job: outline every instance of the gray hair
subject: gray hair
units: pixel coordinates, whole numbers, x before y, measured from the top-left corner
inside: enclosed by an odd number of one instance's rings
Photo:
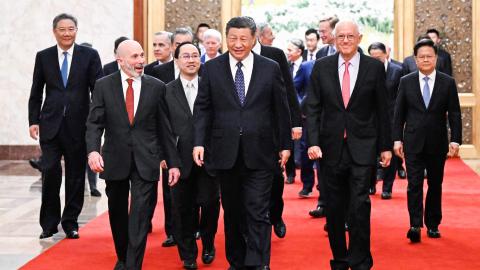
[[[257,24],[257,28],[259,35],[262,35],[266,28],[270,28],[270,25],[267,23],[265,22],[261,22]]]
[[[173,31],[172,39],[171,39],[173,44],[173,41],[177,35],[189,35],[192,39],[193,41],[193,37],[194,37],[192,32],[191,29],[184,27],[178,27],[180,28],[176,28],[174,32]]]
[[[53,19],[53,28],[54,30],[57,26],[59,21],[62,20],[67,19],[73,21],[75,25],[76,28],[77,26],[77,19],[72,15],[66,13],[62,13],[58,15]]]
[[[153,34],[156,36],[167,36],[167,38],[170,42],[171,45],[173,42],[173,33],[166,31],[160,31]]]
[[[222,36],[220,32],[214,29],[207,29],[203,34],[203,40],[204,40],[211,37],[217,39],[221,44],[222,38]]]
[[[301,39],[295,38],[291,39],[290,38],[289,43],[290,43],[299,49],[303,52],[305,48],[304,43]]]
[[[336,24],[334,29],[332,33],[335,37],[336,35],[337,28],[343,24],[349,23],[354,25],[355,29],[360,36],[361,34],[361,28],[357,22],[355,20],[351,19],[343,19],[345,20],[341,20]]]

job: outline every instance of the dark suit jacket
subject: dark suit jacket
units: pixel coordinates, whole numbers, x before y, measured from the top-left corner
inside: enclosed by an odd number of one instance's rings
[[[128,178],[131,170],[132,162],[134,162],[142,179],[149,181],[158,181],[160,161],[166,159],[170,167],[180,167],[181,164],[175,149],[175,141],[170,128],[166,113],[166,107],[161,96],[162,91],[165,92],[165,84],[150,76],[143,74],[140,97],[133,124],[130,125],[125,104],[120,72],[119,71],[97,81],[88,118],[86,139],[87,145],[87,153],[94,151],[100,152],[100,145],[103,132],[105,132],[102,154],[104,161],[104,172],[100,173],[101,178],[108,180],[123,180]],[[165,158],[160,154],[162,148]]]
[[[170,61],[161,65],[158,65],[154,67],[153,68],[150,75],[160,80],[166,84],[176,79],[175,76],[174,64],[174,60]]]
[[[50,140],[57,134],[63,119],[70,130],[72,137],[83,140],[85,133],[85,124],[88,114],[90,99],[90,93],[94,88],[96,80],[102,76],[102,68],[99,56],[96,50],[75,44],[70,69],[67,86],[64,88],[60,70],[56,45],[41,51],[37,53],[33,75],[33,79],[29,101],[29,125],[39,124],[40,132],[40,140]],[[46,96],[42,107],[44,87],[45,87]]]
[[[229,63],[229,52],[207,62],[206,62],[194,108],[194,146],[201,146],[210,145],[210,158],[206,160],[206,165],[213,169],[232,169],[237,159],[238,155],[242,155],[247,168],[269,170],[273,169],[278,163],[278,149],[291,149],[291,132],[290,117],[282,75],[278,63],[254,53],[254,59],[252,75],[246,96],[245,103],[242,108],[237,95]],[[211,136],[206,135],[211,129]],[[243,152],[239,153],[240,148]]]
[[[283,51],[275,47],[261,45],[261,50],[260,55],[275,61],[279,64],[282,74],[285,85],[288,102],[290,113],[292,127],[301,127],[301,114],[296,92],[293,84],[293,80],[287,60]]]
[[[391,150],[392,146],[390,130],[390,122],[386,106],[387,102],[385,86],[385,67],[380,61],[360,53],[360,60],[358,76],[347,107],[344,107],[338,73],[338,63],[339,53],[317,60],[313,68],[309,90],[306,101],[308,145],[313,146],[320,146],[323,153],[322,160],[330,166],[336,165],[339,161],[344,138],[344,131],[346,130],[348,146],[354,163],[361,165],[375,165],[376,153]]]
[[[149,64],[144,67],[144,74],[148,75],[153,76],[153,71],[154,67],[158,66],[160,61],[156,60],[155,61]]]
[[[436,70],[437,70],[448,75],[452,76],[451,61],[449,57],[447,58],[445,55],[441,56],[439,52],[436,65]],[[402,67],[403,71],[403,75],[407,75],[413,72],[419,71],[418,70],[414,56],[412,55],[405,58]]]
[[[309,54],[308,56],[309,52],[308,49],[305,49],[302,54],[302,57],[303,61],[311,61],[308,58]],[[319,51],[318,50],[315,54],[315,58],[318,55]],[[317,58],[313,60],[319,59]]]
[[[390,62],[399,66],[400,66],[401,68],[403,63],[398,61],[394,59],[390,59]]]
[[[419,73],[415,72],[403,77],[400,82],[398,97],[396,101],[394,121],[393,137],[394,141],[400,141],[404,142],[404,149],[405,153],[418,153],[422,152],[431,153],[446,154],[448,151],[447,115],[451,132],[451,141],[462,144],[462,134],[461,115],[458,95],[455,80],[451,77],[443,73],[437,71],[433,90],[428,108],[426,108],[423,99],[419,81]]]
[[[189,177],[193,166],[197,166],[193,163],[192,154],[192,150],[194,146],[193,141],[193,115],[190,109],[181,80],[178,78],[166,85],[166,91],[164,95],[165,103],[167,107],[168,116],[174,136],[176,139],[177,150],[182,163],[181,174],[181,178],[184,179]],[[205,158],[208,158],[208,148],[207,146]],[[211,175],[213,174],[207,171]]]
[[[393,120],[393,116],[395,104],[395,102],[398,92],[398,88],[400,81],[401,76],[402,78],[402,68],[399,66],[390,62],[387,66],[386,75],[386,85],[388,104],[388,108],[390,115],[390,119]]]
[[[307,87],[309,86],[310,80],[310,76],[313,69],[314,63],[315,65],[315,60],[311,60],[313,61],[306,61],[301,64],[298,70],[294,79],[294,82],[295,88],[298,94],[298,97],[301,110],[303,115],[305,115],[305,104],[304,102],[306,97],[307,91]]]
[[[440,48],[438,48],[438,57],[442,59],[442,61],[444,64],[443,69],[444,67],[444,71],[443,72],[451,76],[453,76],[452,69],[451,57],[449,53],[446,51]]]
[[[104,65],[103,68],[103,76],[106,76],[111,74],[119,70],[118,68],[118,64],[116,60],[114,61],[113,61]]]

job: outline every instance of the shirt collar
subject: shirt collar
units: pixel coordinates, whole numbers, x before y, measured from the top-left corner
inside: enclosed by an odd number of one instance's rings
[[[428,77],[431,81],[435,81],[436,73],[436,69],[434,69],[432,73],[429,76],[428,74]],[[426,75],[419,71],[419,77],[420,81],[423,81],[424,78],[427,77],[427,75]]]
[[[251,51],[246,58],[241,61],[244,67],[251,66],[253,67],[253,54]],[[231,68],[234,69],[239,61],[235,58],[229,53],[229,59]]]
[[[63,54],[64,50],[57,44],[57,52],[59,57],[63,56]],[[74,44],[67,50],[65,51],[69,54],[67,55],[73,56],[73,53],[75,45]]]
[[[252,51],[259,55],[261,54],[261,45],[259,41],[257,40],[255,45],[252,49]]]
[[[197,77],[196,75],[194,79],[190,81],[186,79],[180,74],[179,77],[184,88],[186,88],[187,83],[191,82],[194,85],[195,89],[198,89],[198,74]]]
[[[136,77],[132,77],[128,76],[120,67],[120,73],[122,82],[126,82],[126,80],[130,78],[131,79],[133,79],[133,81],[140,82],[141,78],[141,76]]]
[[[385,71],[387,71],[389,63],[389,61],[385,61],[384,63],[385,69]]]
[[[319,50],[318,46],[313,52],[308,51],[308,48],[307,51],[307,56],[309,57],[311,55],[315,56],[316,54]]]
[[[349,60],[350,65],[358,69],[360,60],[360,53],[357,51],[353,57]],[[338,68],[339,68],[343,65],[345,61],[342,56],[343,55],[339,54],[338,63]]]

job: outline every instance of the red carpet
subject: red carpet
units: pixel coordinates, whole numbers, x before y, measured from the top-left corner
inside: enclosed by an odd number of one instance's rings
[[[406,198],[406,181],[397,179],[394,185],[393,200],[383,202],[378,194],[372,197],[372,252],[374,259],[374,269],[379,270],[389,269],[396,270],[406,269],[410,270],[423,269],[447,270],[464,269],[480,269],[480,177],[460,160],[447,161],[443,190],[443,221],[440,227],[442,239],[430,239],[426,237],[426,232],[422,229],[422,243],[411,245],[405,235],[409,225]],[[272,269],[329,269],[330,252],[327,235],[323,230],[324,219],[311,219],[307,213],[316,204],[316,198],[299,199],[297,193],[302,188],[297,176],[295,184],[285,186],[285,207],[284,218],[287,225],[287,235],[285,239],[279,239],[273,236],[272,243]],[[45,269],[113,269],[116,260],[106,212],[79,230],[82,237],[78,240],[63,240],[28,263],[21,268],[38,270]],[[161,242],[164,238],[161,201],[156,212],[154,231],[149,238],[143,269],[182,269],[176,248],[161,248]],[[219,232],[216,239],[217,257],[212,265],[206,266],[198,259],[200,269],[226,269],[228,265],[225,258],[224,249],[223,218],[220,218]],[[380,182],[376,190],[382,190]]]

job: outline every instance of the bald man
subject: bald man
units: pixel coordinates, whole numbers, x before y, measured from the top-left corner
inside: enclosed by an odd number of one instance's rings
[[[338,53],[317,60],[313,68],[310,85],[306,99],[306,117],[308,140],[308,154],[311,159],[320,159],[326,194],[326,213],[330,246],[333,254],[333,259],[330,264],[332,270],[368,270],[374,265],[370,250],[370,216],[371,206],[368,192],[371,173],[376,163],[377,149],[381,154],[381,165],[388,167],[392,156],[392,144],[385,86],[385,68],[381,62],[358,52],[358,46],[362,38],[357,24],[352,21],[340,21],[335,28],[335,43]],[[349,244],[347,248],[345,231],[346,213],[349,227]]]
[[[118,260],[114,269],[141,269],[145,249],[151,214],[154,208],[156,187],[160,172],[160,160],[167,160],[169,167],[169,186],[175,185],[180,175],[179,169],[180,161],[176,153],[175,142],[165,111],[166,107],[162,101],[160,93],[165,92],[165,84],[151,76],[143,75],[144,57],[144,52],[139,42],[128,40],[121,43],[117,50],[117,60],[121,69],[116,72],[97,81],[87,122],[87,132],[86,136],[88,159],[88,164],[93,171],[100,173],[100,178],[105,179],[110,223],[117,256]],[[101,137],[105,131],[105,143],[100,151]],[[129,192],[131,197],[129,210]]]

